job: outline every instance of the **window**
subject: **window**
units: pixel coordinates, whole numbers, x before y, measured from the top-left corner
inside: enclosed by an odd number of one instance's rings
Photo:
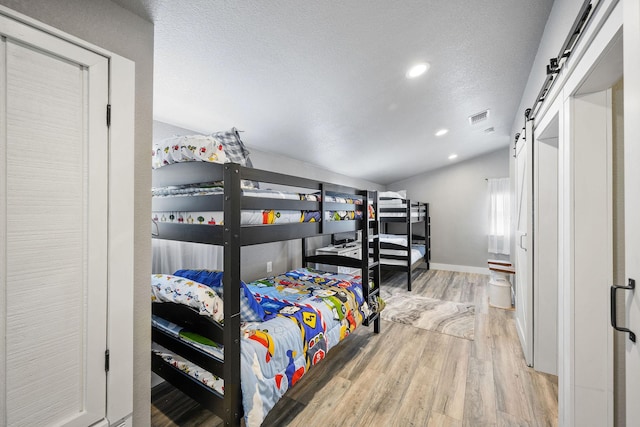
[[[510,215],[511,211],[510,194],[510,178],[499,178],[497,179],[488,179],[489,205],[489,219],[488,252],[496,254],[510,255]]]

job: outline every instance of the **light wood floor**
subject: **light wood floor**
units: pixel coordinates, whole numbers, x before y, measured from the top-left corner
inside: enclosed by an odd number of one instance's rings
[[[372,328],[362,327],[329,353],[327,359],[310,371],[270,412],[262,426],[422,426],[435,427],[458,426],[472,427],[491,426],[557,426],[557,377],[539,373],[526,366],[516,333],[513,311],[493,308],[488,305],[488,276],[473,274],[418,270],[414,275],[413,294],[457,302],[473,302],[476,306],[475,337],[473,341],[390,322],[382,321],[380,335],[373,334]],[[222,426],[221,420],[171,386],[162,385],[153,390],[151,421],[152,426]],[[406,288],[406,274],[394,274],[385,279],[382,286]]]

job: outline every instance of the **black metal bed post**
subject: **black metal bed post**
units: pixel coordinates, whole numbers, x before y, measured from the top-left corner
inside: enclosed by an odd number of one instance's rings
[[[320,212],[321,216],[320,221],[320,228],[319,232],[320,234],[324,234],[325,226],[325,224],[327,220],[325,208],[326,196],[326,190],[325,185],[324,183],[320,183],[320,192],[321,196],[320,203]]]
[[[302,238],[301,240],[302,260],[302,266],[305,267],[307,266],[307,245],[306,238]]]
[[[407,266],[407,273],[408,277],[407,279],[408,287],[408,291],[412,291],[412,265],[411,258],[412,240],[412,216],[411,218],[412,210],[412,205],[410,199],[406,199],[406,213],[405,222],[407,238],[407,260],[406,258]]]
[[[379,296],[381,285],[380,247],[380,240],[379,236],[380,232],[379,205],[378,191],[367,192],[367,199],[373,198],[374,219],[369,223],[367,211],[367,219],[366,228],[368,234],[369,226],[372,222],[373,238],[373,279],[375,286],[374,290],[376,290]],[[380,333],[380,315],[378,314],[374,321],[374,333]],[[366,253],[368,265],[369,249],[369,237],[367,235],[366,252],[363,245],[363,258]]]
[[[425,229],[425,260],[427,264],[427,270],[430,270],[430,259],[431,245],[430,224],[429,207],[429,203],[425,203],[425,216],[424,221],[425,221],[424,225]]]
[[[369,244],[369,217],[368,213],[369,203],[369,191],[362,191],[358,193],[363,197],[363,216],[360,223],[361,235],[361,255],[360,260],[361,280],[364,302],[370,306],[371,306],[370,296],[372,291],[370,284]],[[365,318],[364,322],[368,327],[371,313]]]
[[[224,273],[223,280],[224,294],[223,298],[224,306],[224,326],[223,337],[225,354],[224,359],[223,377],[224,381],[224,421],[226,426],[240,426],[240,420],[242,416],[241,403],[240,372],[240,270],[241,244],[240,238],[241,216],[241,166],[234,163],[229,163],[224,166],[224,227],[223,231],[224,249]]]

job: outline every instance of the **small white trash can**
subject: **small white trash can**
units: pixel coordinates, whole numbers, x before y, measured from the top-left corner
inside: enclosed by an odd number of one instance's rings
[[[504,277],[493,277],[493,274],[491,280],[489,284],[489,301],[490,305],[500,308],[511,308],[511,285],[508,279]]]
[[[515,271],[510,262],[497,260],[488,260],[490,274],[489,291],[489,302],[491,306],[507,309],[512,308],[512,290],[510,280],[511,274],[515,274]]]

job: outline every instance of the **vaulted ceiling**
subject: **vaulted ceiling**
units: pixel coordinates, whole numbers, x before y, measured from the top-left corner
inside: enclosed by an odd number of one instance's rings
[[[507,146],[513,137],[509,134],[553,0],[387,0],[315,1],[283,0],[262,1],[198,0],[114,0],[119,4],[155,23],[154,119],[204,133],[237,127],[248,147],[281,154],[355,177],[386,184]],[[407,70],[417,63],[429,63],[428,72],[409,80]],[[469,116],[489,110],[488,118],[471,126]],[[449,129],[444,136],[434,136],[439,129]]]

